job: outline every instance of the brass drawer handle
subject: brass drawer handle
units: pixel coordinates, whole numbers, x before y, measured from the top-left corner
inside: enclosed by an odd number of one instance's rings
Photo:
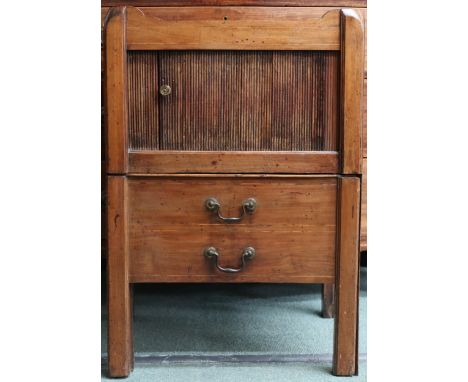
[[[210,259],[215,258],[215,264],[218,270],[222,272],[229,273],[236,273],[240,272],[244,269],[246,260],[251,260],[255,256],[256,252],[253,247],[246,247],[243,251],[241,257],[241,264],[240,268],[226,268],[219,265],[219,254],[218,250],[214,247],[209,247],[204,249],[204,256]]]
[[[252,214],[255,212],[257,204],[256,200],[253,198],[249,198],[245,200],[242,204],[242,211],[240,217],[223,217],[220,211],[221,205],[217,199],[213,197],[209,197],[211,198],[206,199],[205,204],[206,209],[211,212],[216,213],[218,218],[222,221],[228,223],[233,223],[238,222],[242,220],[246,214]]]

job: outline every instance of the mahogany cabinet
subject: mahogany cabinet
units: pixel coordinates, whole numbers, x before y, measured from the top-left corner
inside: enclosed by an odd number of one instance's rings
[[[363,178],[361,198],[362,198],[361,209],[360,251],[367,251],[367,153],[367,103],[366,99],[367,79],[367,68],[366,63],[367,51],[366,47],[367,33],[367,0],[348,1],[344,0],[333,1],[321,0],[287,1],[282,2],[273,0],[269,2],[263,2],[264,5],[293,6],[353,6],[360,14],[364,24],[365,44],[365,51],[364,74],[365,78],[364,87],[363,118],[363,147],[362,151],[363,163]],[[146,6],[154,6],[160,4],[173,5],[190,5],[190,1],[186,0],[185,4],[181,1],[167,2],[162,3],[154,0],[135,0],[119,1],[103,0],[101,10],[101,25],[104,26],[104,22],[111,6],[126,5],[134,5],[143,8]],[[107,235],[105,228],[105,224],[103,224],[103,230],[102,234],[103,248],[102,253],[104,258],[107,253],[106,245]],[[103,178],[102,182],[103,190],[103,201],[105,202],[106,189],[105,176],[105,160],[103,157]],[[217,1],[205,2],[209,5],[217,5],[230,4],[229,2]],[[250,1],[239,2],[239,5],[250,5]],[[103,216],[105,216],[105,205],[103,205]],[[105,59],[102,59],[103,64]],[[238,4],[233,2],[232,4]]]
[[[134,283],[163,282],[224,282],[320,283],[327,285],[324,291],[324,315],[335,316],[333,374],[352,375],[357,373],[357,319],[359,244],[362,171],[365,40],[362,11],[349,8],[310,6],[315,1],[204,1],[194,6],[188,1],[135,2],[132,7],[114,0],[105,17],[104,37],[105,99],[105,151],[106,157],[109,339],[108,348],[110,376],[128,376],[133,366],[131,287]]]

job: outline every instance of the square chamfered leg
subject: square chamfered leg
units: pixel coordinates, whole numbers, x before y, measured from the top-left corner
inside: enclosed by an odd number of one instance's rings
[[[331,283],[329,284],[322,284],[322,316],[325,318],[334,318],[335,316],[335,284]]]
[[[336,279],[335,283],[336,293],[336,311],[334,335],[333,374],[339,376],[348,376],[357,374],[358,354],[358,310],[359,276],[359,252],[360,192],[361,182],[359,177],[340,177],[338,184],[338,227],[336,269]]]
[[[126,176],[107,176],[107,183],[108,196],[107,213],[108,249],[108,336],[108,354],[109,374],[113,377],[127,377],[133,368],[132,310],[131,301],[131,285],[129,281],[129,262],[128,255],[126,195],[127,183]]]

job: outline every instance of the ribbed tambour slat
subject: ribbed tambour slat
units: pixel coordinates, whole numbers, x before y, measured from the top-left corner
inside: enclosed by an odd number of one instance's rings
[[[339,85],[338,78],[339,57],[337,52],[313,51],[177,51],[147,52],[129,51],[129,104],[130,144],[132,149],[189,150],[211,151],[215,150],[318,151],[337,151],[337,135],[339,115],[338,94]],[[163,84],[170,84],[172,91],[170,95],[158,99],[157,88]],[[157,122],[159,108],[159,129]]]
[[[127,67],[129,92],[128,99],[129,130],[130,146],[133,149],[159,149],[159,132],[158,109],[158,56],[153,52],[146,52],[144,51],[137,54],[129,54]]]

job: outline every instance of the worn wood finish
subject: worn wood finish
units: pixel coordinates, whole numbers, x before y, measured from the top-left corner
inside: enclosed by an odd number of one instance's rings
[[[126,64],[127,66],[126,49],[126,10],[124,6],[117,8],[112,8],[109,14],[105,33],[106,55],[106,116],[107,144],[107,169],[108,173],[117,174],[125,173],[127,168],[127,103],[126,96],[127,86],[126,81],[127,75]]]
[[[362,186],[361,209],[361,223],[360,244],[360,251],[367,251],[367,158],[363,158],[363,167]]]
[[[363,139],[363,152],[362,154],[363,158],[367,158],[367,78],[364,82],[363,95],[363,135],[362,133]]]
[[[108,265],[107,269],[108,289],[108,352],[109,374],[114,377],[120,377],[127,376],[133,368],[133,352],[132,323],[131,298],[129,280],[129,263],[127,217],[127,182],[125,176],[109,176],[107,180],[108,190],[107,220],[108,250]]]
[[[368,9],[364,8],[363,9],[359,9],[363,22],[364,28],[364,77],[367,78],[367,10]]]
[[[321,178],[334,178],[338,175],[334,174],[322,174],[318,175],[312,174],[289,174],[267,173],[260,174],[250,173],[235,173],[231,174],[227,173],[196,173],[190,174],[178,173],[152,173],[150,174],[128,174],[128,178],[152,178],[156,177],[161,178],[185,178],[188,176],[192,178],[208,178],[212,179],[217,178],[242,178],[246,179],[251,178],[274,179],[281,178],[289,178],[294,179],[305,178],[303,179],[320,177]]]
[[[260,3],[266,3],[264,5],[275,6],[309,6],[332,7],[360,7],[354,9],[360,14],[364,27],[364,77],[367,78],[367,9],[362,7],[366,7],[366,1],[358,0],[352,1],[329,0],[331,1],[323,0],[285,1],[283,2],[274,0],[270,1],[261,1],[256,0],[246,1],[231,1],[216,0],[212,1],[204,1],[203,4],[196,2],[200,5],[226,6],[261,5]],[[136,6],[153,6],[151,7],[176,5],[180,2],[179,6],[188,5],[194,5],[192,0],[180,1],[174,0],[173,2],[169,1],[148,0],[140,2],[136,1],[123,1],[103,1],[102,4],[109,3],[116,5],[122,4]],[[101,21],[103,21],[109,8],[107,7],[101,7]]]
[[[196,50],[203,49],[214,50],[218,49],[229,50],[340,50],[340,22],[339,11],[312,7],[297,8],[241,7],[188,7],[180,8],[166,7],[140,8],[128,7],[128,50]]]
[[[107,180],[106,165],[105,161],[101,161],[101,258],[107,258],[107,244],[108,240],[107,233]]]
[[[218,179],[197,177],[173,178],[144,178],[129,178],[129,220],[130,278],[132,282],[170,282],[179,281],[204,282],[333,282],[336,228],[336,197],[337,181],[334,177],[282,178],[267,179],[259,178],[226,178]],[[222,265],[238,266],[241,250],[248,245],[257,249],[257,256],[247,264],[246,269],[238,274],[227,274],[217,271],[210,260],[203,257],[203,249],[208,246],[216,246],[220,251]],[[242,222],[229,224],[218,221],[204,206],[204,201],[212,195],[221,202],[223,216],[239,216],[242,201],[248,197],[255,197],[258,203],[256,213],[246,216]],[[276,245],[271,245],[273,239]]]
[[[365,39],[365,69],[364,76],[365,76],[363,92],[363,140],[363,158],[362,163],[363,167],[361,209],[361,228],[360,251],[367,251],[367,9],[361,9],[360,11],[364,21]]]
[[[322,287],[322,317],[327,318],[334,318],[335,316],[335,285],[333,284],[323,284]]]
[[[104,107],[105,103],[105,83],[104,79],[105,71],[105,52],[103,48],[104,46],[104,33],[105,21],[109,8],[105,7],[101,7],[101,258],[107,258],[107,236],[106,213],[106,206],[107,200],[106,196],[107,192],[107,173],[106,152],[105,119]]]
[[[341,136],[342,170],[343,174],[360,174],[362,170],[361,166],[362,146],[362,108],[363,78],[364,42],[362,21],[356,11],[349,9],[343,9],[341,12],[341,34],[342,48],[341,57],[342,61],[341,74],[342,88],[341,97],[341,103],[342,107],[341,114],[342,123]]]
[[[341,7],[367,7],[367,0],[101,0],[101,6],[115,6],[126,5],[147,7],[170,6],[259,6],[298,7],[322,7],[326,6]]]
[[[247,230],[243,227],[213,227],[199,226],[197,227],[177,227],[159,228],[153,231],[149,228],[144,232],[131,231],[131,245],[132,261],[130,267],[130,281],[135,283],[146,282],[216,282],[237,283],[241,282],[300,283],[334,283],[334,232],[330,231],[314,233],[298,228],[299,232],[273,230]],[[214,266],[213,261],[203,257],[203,249],[210,246],[216,247],[221,254],[221,266],[239,267],[242,249],[249,246],[255,247],[257,253],[254,259],[248,262],[244,270],[236,274],[229,274],[218,271]]]
[[[290,151],[337,151],[339,81],[338,80],[339,56],[337,52],[272,51],[185,51],[181,52],[133,51],[129,53],[128,73],[129,96],[129,124],[130,148],[134,150],[205,150],[248,151],[253,150]],[[171,85],[172,93],[165,97],[158,96],[158,83]]]
[[[259,151],[241,152],[230,152],[218,151],[208,152],[200,151],[194,152],[172,151],[140,151],[129,153],[129,173],[137,174],[156,173],[293,173],[326,174],[337,173],[339,164],[338,153],[321,151],[311,152],[263,152]]]
[[[362,140],[362,182],[361,205],[361,222],[360,245],[360,251],[367,251],[367,9],[358,9],[363,21],[364,27],[364,74],[363,99],[363,103],[362,107],[363,113],[363,117],[362,125],[363,123]]]
[[[358,283],[359,267],[359,247],[360,181],[359,177],[343,177],[339,179],[338,204],[338,235],[336,263],[336,280],[335,284],[336,292],[336,310],[334,338],[333,374],[341,376],[356,375],[358,354],[357,347],[358,295],[359,287]]]

